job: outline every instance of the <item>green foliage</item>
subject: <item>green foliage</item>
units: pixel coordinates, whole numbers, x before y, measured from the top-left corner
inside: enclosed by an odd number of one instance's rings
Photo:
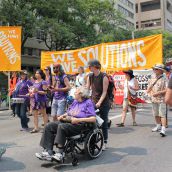
[[[119,13],[114,9],[114,5],[113,1],[105,0],[104,1],[98,0],[58,0],[58,5],[53,8],[52,4],[57,4],[57,0],[43,1],[37,0],[35,4],[36,13],[39,18],[39,25],[45,33],[45,43],[50,50],[56,49],[54,50],[73,49],[78,48],[95,44],[108,41],[112,41],[113,39],[114,28],[118,26],[121,19]]]
[[[16,26],[22,26],[22,46],[23,48],[24,44],[28,37],[32,37],[36,27],[36,18],[34,10],[32,7],[32,1],[30,0],[3,0],[0,5],[0,21],[2,21],[3,25]]]

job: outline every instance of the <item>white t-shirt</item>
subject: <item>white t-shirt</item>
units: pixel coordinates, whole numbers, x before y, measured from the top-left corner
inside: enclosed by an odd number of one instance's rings
[[[124,85],[124,99],[127,98],[128,98],[128,86],[131,87],[135,87],[135,79],[133,78],[129,81],[126,80],[128,79],[125,80]],[[136,91],[130,88],[129,87],[130,92],[132,95],[136,95]]]
[[[84,73],[82,74],[78,74],[76,78],[76,85],[75,83],[76,87],[84,86],[86,84],[85,80],[86,74]]]

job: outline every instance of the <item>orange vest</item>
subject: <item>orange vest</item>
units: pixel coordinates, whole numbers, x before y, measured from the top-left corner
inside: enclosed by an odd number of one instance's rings
[[[18,79],[17,77],[13,77],[15,78],[11,78],[10,81],[10,89],[9,94],[11,97],[13,90],[14,92],[15,87],[17,83]]]

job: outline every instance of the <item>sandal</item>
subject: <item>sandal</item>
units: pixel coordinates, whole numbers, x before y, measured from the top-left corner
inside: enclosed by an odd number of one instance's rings
[[[116,127],[124,127],[124,123],[115,124],[118,126]]]
[[[133,126],[137,126],[137,123],[135,122],[133,122]]]
[[[32,129],[34,130],[30,131],[31,135],[33,133],[38,133],[38,130],[36,129]]]

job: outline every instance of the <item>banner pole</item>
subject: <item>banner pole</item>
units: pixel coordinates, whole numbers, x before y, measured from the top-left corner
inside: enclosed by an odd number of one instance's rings
[[[11,99],[9,93],[8,94],[8,107],[10,111],[11,109],[11,103],[10,105]],[[8,72],[8,90],[10,90],[10,72]]]

